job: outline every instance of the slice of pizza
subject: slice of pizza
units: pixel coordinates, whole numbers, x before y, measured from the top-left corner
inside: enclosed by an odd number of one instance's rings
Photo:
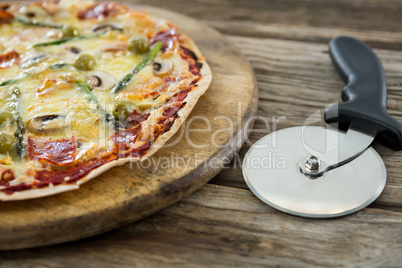
[[[211,81],[211,72],[204,58],[191,40],[177,29],[175,25],[118,3],[67,0],[55,1],[48,0],[31,3],[10,3],[0,4],[0,200],[20,200],[50,195],[74,189],[112,167],[134,159],[139,161],[151,156],[177,131],[200,97],[207,89]]]

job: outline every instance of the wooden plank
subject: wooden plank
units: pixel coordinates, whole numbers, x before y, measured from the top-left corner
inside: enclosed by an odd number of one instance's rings
[[[362,40],[368,43],[371,47],[398,50],[402,50],[402,34],[399,32],[391,32],[372,29],[363,31],[359,29],[345,27],[327,28],[323,31],[321,27],[298,24],[285,25],[275,22],[268,24],[258,22],[244,21],[246,22],[234,21],[223,21],[207,20],[206,23],[212,27],[227,35],[243,36],[261,38],[293,40],[306,41],[318,43],[328,43],[333,38],[340,35],[351,36]]]
[[[288,0],[262,0],[246,1],[242,0],[220,1],[201,0],[191,1],[173,0],[169,1],[159,0],[135,0],[138,3],[157,6],[176,11],[198,19],[209,21],[228,21],[245,23],[250,22],[257,22],[265,24],[298,25],[303,25],[328,29],[345,28],[363,31],[399,32],[400,28],[400,11],[402,8],[402,3],[397,0],[387,0],[383,1],[377,0],[357,0],[353,1],[343,0],[340,1],[334,0],[325,1],[321,0],[302,0],[298,1]]]
[[[158,0],[136,0],[137,3],[159,6],[168,9],[173,10],[204,21],[224,34],[255,37],[263,37],[326,43],[332,38],[339,35],[350,35],[368,42],[371,46],[392,49],[402,49],[402,37],[400,31],[400,12],[402,4],[399,0],[389,0],[383,1],[375,0],[343,1],[331,0],[327,1],[311,0],[292,1],[272,0],[268,1],[262,0],[247,1],[239,0],[212,2],[208,0],[187,1],[177,0],[168,1]]]
[[[103,235],[62,245],[33,249],[29,251],[0,252],[0,264],[5,266],[12,265],[22,265],[28,263],[32,266],[55,267],[78,264],[87,267],[131,265],[148,267],[161,265],[168,266],[208,266],[212,264],[216,266],[307,266],[311,267],[356,265],[361,266],[376,266],[397,267],[402,259],[400,253],[402,249],[402,230],[399,225],[402,220],[402,213],[393,211],[388,211],[376,208],[367,208],[351,216],[329,220],[314,220],[286,215],[271,208],[260,202],[256,197],[246,190],[214,185],[206,185],[180,203],[134,225],[130,225]]]

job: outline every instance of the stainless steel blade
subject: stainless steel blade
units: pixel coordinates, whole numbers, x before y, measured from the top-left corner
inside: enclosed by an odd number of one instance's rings
[[[370,145],[374,139],[376,134],[375,132],[371,133],[364,133],[360,131],[358,127],[353,124],[351,124],[346,134],[342,139],[337,146],[327,152],[323,153],[318,153],[315,155],[308,155],[303,158],[299,163],[300,170],[305,174],[312,177],[317,177],[321,176],[325,173],[332,169],[336,168],[345,164],[351,161],[363,153]],[[317,163],[315,168],[311,168],[311,164],[309,162],[312,156]]]
[[[299,169],[299,161],[307,155],[320,152],[324,155],[344,141],[345,153],[349,142],[345,133],[321,127],[296,127],[281,130],[270,134],[257,141],[250,149],[243,162],[243,173],[246,183],[255,195],[266,203],[275,208],[288,213],[300,216],[318,218],[326,218],[347,215],[367,206],[377,198],[385,187],[386,177],[386,171],[382,159],[374,149],[370,147],[353,160],[344,165],[338,167],[313,180],[303,174]],[[350,138],[357,133],[351,132]],[[365,143],[370,142],[367,137]]]

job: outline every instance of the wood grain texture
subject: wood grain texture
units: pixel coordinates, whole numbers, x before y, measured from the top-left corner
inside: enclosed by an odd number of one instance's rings
[[[298,266],[305,265],[310,267],[339,266],[352,263],[357,266],[377,266],[398,267],[402,258],[400,254],[402,248],[401,237],[394,235],[400,232],[401,212],[373,208],[369,208],[347,217],[329,220],[313,220],[286,215],[267,206],[259,201],[250,191],[226,186],[207,185],[176,205],[142,221],[96,237],[52,247],[2,253],[2,264],[21,266],[28,263],[33,266],[48,267],[61,267],[77,265],[88,267],[111,266],[117,267],[122,266],[154,267],[159,266],[209,266],[213,264],[217,266],[264,266],[271,265]],[[374,228],[376,232],[370,233]]]
[[[241,173],[241,161],[250,145],[263,136],[277,129],[301,125],[311,114],[340,99],[340,92],[344,85],[331,65],[328,53],[328,41],[338,35],[350,35],[366,41],[372,46],[384,65],[389,91],[388,107],[390,113],[402,123],[402,38],[400,29],[402,1],[396,0],[274,0],[170,0],[125,0],[131,2],[153,5],[177,11],[202,21],[220,31],[247,56],[256,74],[260,94],[258,115],[249,139],[231,164],[223,169],[210,183],[175,205],[139,222],[102,235],[58,246],[0,253],[0,263],[5,266],[14,265],[18,267],[28,265],[47,267],[78,266],[98,267],[103,265],[111,267],[130,266],[264,266],[303,267],[341,266],[364,267],[400,267],[402,262],[402,173],[402,153],[393,151],[378,145],[374,146],[383,158],[388,172],[387,185],[379,199],[369,207],[349,216],[330,220],[312,220],[286,215],[263,204],[248,190]]]

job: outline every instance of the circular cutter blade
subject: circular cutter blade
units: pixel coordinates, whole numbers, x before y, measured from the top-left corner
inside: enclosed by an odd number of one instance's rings
[[[310,178],[301,173],[299,169],[300,161],[312,155],[322,154],[338,145],[345,133],[321,127],[295,127],[274,132],[257,141],[249,150],[243,162],[243,174],[247,184],[254,194],[267,204],[277,209],[294,215],[317,218],[330,218],[350,214],[372,203],[380,194],[385,187],[386,179],[386,171],[383,161],[376,151],[371,147],[354,160],[342,166],[336,168],[317,178]]]

